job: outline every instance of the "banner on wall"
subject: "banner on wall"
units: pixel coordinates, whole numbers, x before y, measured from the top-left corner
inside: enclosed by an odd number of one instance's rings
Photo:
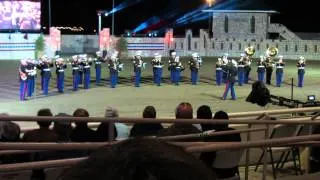
[[[110,46],[110,40],[111,42],[110,35],[110,28],[104,28],[101,32],[100,30],[99,39],[99,49],[103,51],[104,50],[109,50]]]
[[[51,27],[50,30],[50,46],[53,51],[60,51],[61,49],[61,31],[54,27]]]

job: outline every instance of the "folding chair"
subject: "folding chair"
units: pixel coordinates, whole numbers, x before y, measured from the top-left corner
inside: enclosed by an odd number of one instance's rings
[[[291,137],[297,136],[301,131],[301,127],[299,125],[298,127],[293,125],[275,125],[273,128],[273,129],[269,138],[270,139],[276,138]],[[270,155],[270,158],[272,167],[273,175],[274,179],[276,179],[276,169],[274,165],[275,162],[274,159],[273,153],[276,152],[282,152],[282,153],[278,161],[277,166],[277,168],[280,162],[281,162],[284,155],[288,152],[292,152],[293,159],[295,159],[296,152],[295,148],[294,150],[290,147],[267,147],[267,151]],[[255,171],[257,171],[258,167],[262,164],[262,160],[265,155],[263,151],[262,153],[257,164],[255,168]],[[295,163],[295,168],[297,167]]]
[[[214,161],[212,166],[216,169],[227,169],[237,167],[239,163],[241,158],[244,151],[245,150],[242,149],[238,150],[225,150],[217,151],[216,153],[216,157]],[[240,175],[238,171],[233,177],[221,179],[216,179],[219,180],[240,180]]]

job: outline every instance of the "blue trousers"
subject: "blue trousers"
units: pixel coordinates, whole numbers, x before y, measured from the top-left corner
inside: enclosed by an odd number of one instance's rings
[[[57,84],[58,92],[63,93],[64,89],[64,72],[59,72],[57,75]]]
[[[180,69],[175,69],[174,72],[174,81],[175,85],[179,85],[181,73]]]
[[[25,98],[27,91],[27,80],[20,80],[20,99],[21,101],[25,100]]]
[[[265,72],[265,70],[260,70],[262,71],[258,71],[258,81],[264,82]]]
[[[79,82],[79,73],[77,72],[76,71],[73,75],[73,90],[76,91],[78,90]]]
[[[153,82],[156,83],[157,83],[157,82],[158,68],[154,67],[153,68]]]
[[[222,70],[216,70],[216,84],[219,86],[222,84],[223,72]]]
[[[298,87],[303,87],[304,83],[304,74],[306,73],[298,73]]]
[[[284,72],[276,72],[276,86],[280,87],[282,83],[283,73]]]
[[[43,88],[44,82],[44,75],[41,75],[41,90],[45,89]]]
[[[90,70],[86,70],[88,71],[84,71],[84,89],[89,89],[90,87]]]
[[[141,73],[141,72],[142,71],[138,70],[136,71],[135,72],[135,87],[140,87]]]
[[[78,79],[78,83],[81,84],[83,83],[83,73],[84,75],[83,71],[79,71]]]
[[[249,83],[249,80],[250,70],[246,69],[248,70],[245,70],[244,75],[244,83],[247,84]]]
[[[96,84],[99,84],[101,80],[101,67],[97,67],[96,70]]]
[[[161,68],[156,68],[156,82],[157,86],[160,86],[161,85],[162,77],[163,69]]]
[[[174,68],[171,68],[170,71],[170,80],[173,84],[175,81],[175,72]]]
[[[45,72],[43,75],[44,80],[43,81],[44,85],[43,83],[43,91],[44,95],[48,95],[50,80],[50,72]]]
[[[111,88],[115,88],[117,83],[117,71],[112,69],[110,69],[110,86]]]
[[[227,81],[226,84],[225,90],[223,96],[224,101],[227,97],[229,90],[231,90],[231,95],[233,100],[237,99],[236,98],[236,96],[234,88],[234,83]]]
[[[245,75],[244,68],[240,68],[242,67],[238,68],[238,85],[241,86],[244,84],[244,79]]]
[[[222,82],[225,83],[226,83],[227,79],[227,73],[225,72],[223,72],[222,78]]]
[[[191,79],[192,85],[196,85],[198,80],[198,71],[196,70],[191,70]]]
[[[27,91],[28,97],[31,97],[33,95],[34,89],[33,90],[34,86],[34,77],[29,77],[27,80]]]

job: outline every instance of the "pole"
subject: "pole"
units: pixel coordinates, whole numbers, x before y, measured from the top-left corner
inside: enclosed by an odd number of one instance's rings
[[[291,78],[291,101],[293,101],[293,88],[294,78]]]
[[[111,35],[114,35],[114,18],[115,12],[113,12],[112,15],[112,31]],[[112,10],[114,11],[115,1],[116,0],[113,0]]]
[[[98,12],[98,35],[100,33],[101,29],[101,22],[102,22],[101,18],[101,14],[102,13]]]
[[[49,8],[48,6],[49,19],[49,30],[52,24],[51,23],[51,0],[48,1],[49,5],[48,4]]]

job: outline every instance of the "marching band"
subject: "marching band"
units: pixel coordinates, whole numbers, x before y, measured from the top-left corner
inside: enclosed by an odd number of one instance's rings
[[[84,89],[90,89],[91,65],[95,64],[96,84],[99,85],[101,81],[102,64],[106,62],[110,73],[109,77],[110,87],[114,89],[119,82],[119,74],[123,69],[123,64],[119,59],[119,51],[114,51],[109,57],[101,51],[97,51],[94,59],[89,57],[85,54],[77,55],[72,56],[70,60],[56,56],[51,59],[45,56],[40,57],[38,60],[28,59],[22,59],[19,69],[20,91],[20,100],[26,100],[26,96],[32,97],[35,91],[35,83],[37,75],[37,69],[40,69],[41,81],[41,89],[44,95],[48,95],[51,75],[51,68],[56,67],[56,86],[59,93],[64,93],[64,85],[65,71],[67,68],[67,64],[71,64],[73,80],[73,91],[77,91],[83,78]],[[225,54],[219,58],[215,65],[215,75],[216,85],[219,86],[225,83],[226,87],[222,99],[226,99],[228,91],[231,90],[232,99],[236,99],[234,85],[237,77],[238,85],[248,84],[252,60],[255,53],[254,47],[250,46],[245,49],[244,54],[242,52],[238,61],[229,58],[229,54]],[[278,49],[274,47],[267,48],[266,54],[261,56],[257,62],[257,73],[258,81],[264,82],[266,77],[266,84],[271,84],[271,78],[274,67],[276,72],[276,86],[281,87],[283,80],[284,69],[286,65],[281,55],[278,55]],[[177,86],[181,80],[181,72],[185,69],[179,57],[175,51],[171,50],[169,54],[168,70],[170,71],[170,81]],[[147,67],[140,50],[134,55],[132,60],[135,78],[134,79],[134,87],[140,87],[141,77],[142,70]],[[202,59],[198,53],[192,53],[188,63],[191,74],[191,81],[192,85],[196,85],[199,80],[199,71],[202,64]],[[153,83],[160,87],[162,82],[163,66],[161,54],[156,53],[151,61],[153,72]],[[304,78],[306,63],[305,57],[300,57],[296,65],[298,69],[298,87],[302,88],[304,83]],[[278,61],[274,62],[277,56]]]

